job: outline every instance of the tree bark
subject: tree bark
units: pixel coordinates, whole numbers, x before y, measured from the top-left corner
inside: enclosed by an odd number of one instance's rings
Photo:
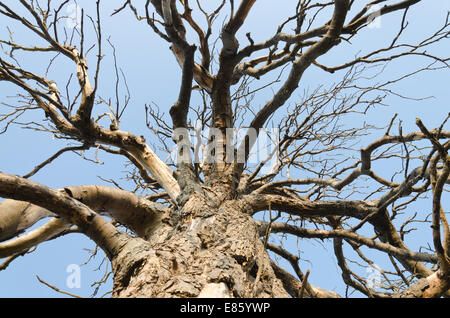
[[[427,277],[419,280],[416,283],[395,296],[395,297],[400,298],[437,298],[443,295],[449,290],[450,284],[448,277],[443,271],[439,270]]]
[[[257,224],[250,216],[242,212],[243,208],[235,201],[226,202],[218,208],[213,208],[203,199],[194,194],[185,205],[181,213],[165,219],[150,241],[128,246],[112,261],[115,274],[113,297],[232,297],[285,297],[289,296],[272,269],[269,257],[259,236]]]

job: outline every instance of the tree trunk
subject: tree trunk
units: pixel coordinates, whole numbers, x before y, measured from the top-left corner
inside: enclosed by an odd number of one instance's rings
[[[237,206],[236,201],[227,201],[217,208],[210,208],[203,196],[193,194],[180,212],[176,212],[163,218],[159,227],[147,241],[140,239],[134,240],[125,246],[121,253],[112,260],[115,275],[113,297],[282,297],[289,297],[281,282],[277,279],[271,266],[269,257],[259,236],[256,223],[245,211],[245,207]]]

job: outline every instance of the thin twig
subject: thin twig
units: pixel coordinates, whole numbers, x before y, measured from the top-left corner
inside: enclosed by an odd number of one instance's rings
[[[48,283],[43,280],[37,275],[36,274],[37,279],[43,284],[44,284],[57,292],[70,296],[76,298],[85,298],[77,295],[75,295],[70,293],[62,290]]]

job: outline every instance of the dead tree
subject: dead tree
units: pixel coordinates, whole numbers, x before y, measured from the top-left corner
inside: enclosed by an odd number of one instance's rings
[[[261,42],[255,41],[245,23],[255,7],[267,5],[254,0],[226,1],[208,1],[149,0],[144,4],[129,0],[118,5],[111,18],[128,14],[132,23],[144,23],[161,38],[161,43],[170,45],[170,54],[180,65],[181,86],[167,117],[154,107],[145,106],[150,134],[145,138],[120,129],[122,115],[129,101],[115,103],[98,95],[106,42],[102,22],[103,2],[96,0],[96,11],[89,14],[81,10],[80,28],[67,30],[64,13],[69,1],[0,1],[1,27],[14,23],[37,38],[36,45],[28,46],[18,38],[1,39],[0,82],[20,90],[14,103],[2,103],[0,119],[3,134],[24,115],[39,109],[41,120],[23,124],[32,129],[49,133],[70,143],[23,177],[0,171],[0,196],[6,199],[0,203],[0,255],[7,265],[18,255],[42,242],[76,232],[85,234],[104,251],[112,265],[114,277],[113,297],[344,297],[310,282],[300,267],[298,254],[276,242],[273,237],[330,240],[345,285],[369,297],[447,297],[450,284],[450,229],[440,200],[449,183],[450,163],[450,132],[444,129],[448,118],[442,118],[441,125],[432,129],[417,118],[417,131],[403,134],[401,128],[395,133],[396,118],[386,122],[386,128],[381,134],[370,125],[341,125],[350,113],[370,124],[369,110],[382,104],[385,95],[393,94],[388,85],[426,70],[447,69],[449,57],[433,55],[428,49],[437,43],[449,43],[449,15],[442,17],[442,27],[426,38],[417,38],[415,43],[402,42],[404,31],[418,21],[408,21],[408,10],[414,10],[421,0],[331,1],[299,0],[270,37]],[[65,152],[95,149],[122,156],[133,165],[132,177],[138,188],[126,190],[107,186],[69,186],[55,190],[30,179]],[[398,29],[390,44],[333,66],[317,61],[340,46],[349,45],[377,18],[399,14]],[[398,78],[371,85],[362,85],[368,69],[408,57],[431,61],[428,65]],[[57,70],[71,76],[66,84],[28,69],[14,55],[18,52],[32,57],[49,52],[73,65],[72,69]],[[373,286],[353,269],[354,263],[361,262],[368,266],[375,263],[365,254],[369,250],[381,251],[393,264],[395,271],[381,270],[383,286]],[[342,79],[329,88],[321,87],[298,100],[294,92],[304,85],[302,78],[310,68],[320,68],[324,75],[339,73]],[[406,225],[416,221],[428,222],[432,229],[426,234],[434,245],[424,252],[409,248],[405,243]],[[267,157],[249,164],[262,133],[271,126],[276,128]],[[164,163],[146,141],[158,138],[168,149],[176,144],[173,164]],[[432,214],[414,214],[407,208],[428,195]],[[401,172],[392,169],[391,179],[373,167],[385,160],[401,163]],[[273,95],[262,104],[253,102],[253,97],[266,87],[272,88]],[[50,218],[44,226],[21,234],[42,218]],[[231,132],[240,127],[247,128],[237,144]],[[364,136],[373,139],[362,149],[352,148]],[[274,259],[274,255],[286,259],[293,268],[283,268]],[[352,262],[347,253],[351,248],[360,258]],[[396,224],[400,214],[409,216],[403,225]],[[108,105],[109,111],[101,114],[98,104]],[[88,48],[88,39],[93,37],[96,43]],[[270,162],[274,163],[268,171],[265,167]],[[254,86],[259,79],[264,85]],[[194,104],[193,97],[203,102]]]

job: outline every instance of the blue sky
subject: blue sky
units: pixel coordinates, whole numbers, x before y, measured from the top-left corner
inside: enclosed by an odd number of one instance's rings
[[[154,34],[144,22],[137,22],[128,10],[110,18],[109,13],[121,5],[121,1],[102,1],[103,39],[109,37],[116,47],[119,65],[126,75],[132,99],[122,119],[121,130],[128,130],[137,135],[144,135],[150,144],[157,143],[145,125],[144,104],[156,105],[166,114],[178,95],[178,85],[180,81],[180,69],[174,57],[169,53],[168,44]],[[37,281],[36,274],[49,283],[69,292],[86,297],[91,296],[95,288],[92,283],[101,279],[106,270],[107,261],[98,269],[104,257],[101,252],[88,264],[81,267],[82,280],[80,289],[69,289],[66,285],[68,274],[65,269],[71,264],[84,264],[91,254],[85,248],[93,250],[96,246],[82,235],[73,234],[62,238],[39,245],[36,251],[14,261],[6,271],[0,272],[0,297],[58,297],[62,296]],[[448,87],[449,71],[424,72],[415,77],[409,78],[393,87],[398,93],[417,98],[435,96],[419,102],[391,96],[384,101],[388,106],[371,111],[365,120],[378,126],[385,126],[396,112],[402,121],[404,134],[416,130],[415,118],[419,116],[428,127],[437,127],[449,112],[450,91]],[[96,164],[83,160],[73,153],[67,153],[34,176],[32,180],[57,188],[69,185],[107,184],[98,177],[118,180],[121,185],[130,187],[129,183],[122,179],[125,175],[125,159],[100,152],[99,159],[104,164]],[[1,154],[0,159],[0,170],[6,173],[22,175],[30,171],[37,165],[66,144],[45,133],[37,133],[12,125],[6,134],[0,135]],[[332,246],[315,241],[302,240],[299,244],[302,251],[300,266],[304,271],[311,269],[310,283],[342,293],[345,289],[340,279],[340,271],[333,257]],[[329,66],[342,64],[356,55],[390,43],[394,34],[398,31],[400,13],[380,18],[380,28],[367,29],[349,43],[343,44],[318,61]],[[288,15],[295,1],[282,0],[274,2],[261,0],[257,1],[241,33],[241,42],[245,45],[245,33],[250,31],[255,42],[262,41],[274,34],[279,23]],[[433,32],[444,23],[446,13],[450,8],[448,1],[425,1],[409,10],[408,16],[409,26],[403,37],[404,41],[416,42]],[[327,73],[312,66],[305,74],[298,90],[290,100],[291,104],[302,97],[303,89],[312,90],[319,85],[329,85],[341,79],[343,72]],[[100,95],[105,98],[114,98],[114,86],[115,82],[111,49],[104,39],[104,59],[100,82]],[[381,78],[396,78],[430,62],[422,58],[405,58],[389,64]],[[28,68],[42,74],[47,67],[47,61],[54,56],[48,53],[34,54],[17,52],[16,57]],[[17,24],[8,24],[4,17],[0,17],[0,39],[6,39],[9,35],[5,25],[10,25],[17,43],[28,45],[35,43],[35,38]],[[64,86],[75,66],[59,56],[50,70],[49,77],[57,81],[60,88]],[[12,102],[7,96],[15,95],[16,91],[11,85],[0,83],[0,102]],[[431,51],[438,55],[448,56],[450,45],[448,39],[432,47]],[[270,97],[272,91],[268,89],[258,94],[253,101],[256,109]],[[79,4],[92,14],[93,1],[79,0]],[[97,293],[98,297],[112,288],[112,278]],[[362,117],[350,119],[346,124],[351,126],[361,124]],[[43,115],[37,112],[21,119],[22,123]],[[384,131],[366,137],[365,142],[380,138]],[[417,239],[431,238],[431,232],[420,232]],[[95,66],[95,52],[89,58],[92,73]],[[199,94],[194,94],[193,103],[199,103]],[[95,159],[95,151],[89,151],[86,155]],[[429,206],[419,205],[416,209],[429,209]],[[107,111],[99,105],[98,114]],[[444,193],[444,202],[449,201],[448,193]],[[379,168],[388,170],[393,167],[387,165]],[[5,109],[0,104],[0,113]],[[122,84],[122,97],[125,91]]]

